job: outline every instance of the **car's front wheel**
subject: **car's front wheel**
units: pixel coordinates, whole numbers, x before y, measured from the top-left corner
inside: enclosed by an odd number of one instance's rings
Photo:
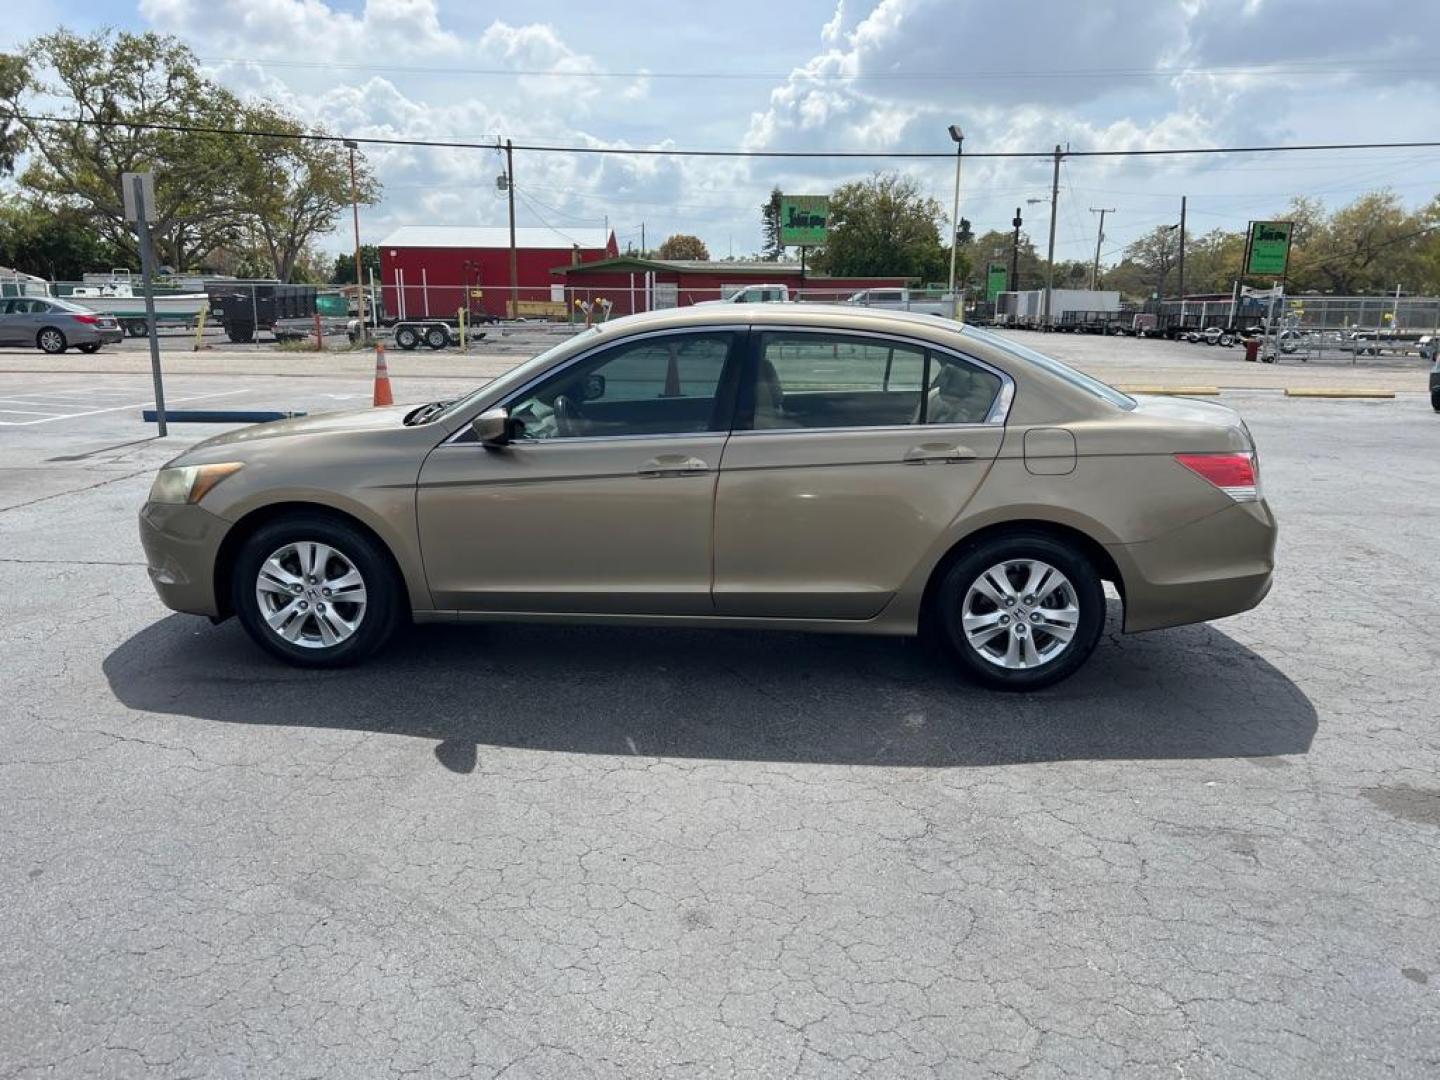
[[[375,540],[349,523],[320,515],[298,515],[265,525],[246,541],[234,563],[231,584],[233,608],[252,639],[271,654],[302,667],[336,667],[355,663],[381,647],[394,631],[403,611],[402,588],[390,561]]]
[[[64,333],[57,329],[52,327],[46,327],[39,332],[36,341],[39,348],[48,354],[56,355],[64,353],[68,346]]]
[[[964,553],[945,573],[935,598],[939,627],[945,644],[963,669],[978,682],[997,689],[1033,690],[1054,684],[1076,671],[1094,650],[1105,621],[1105,599],[1100,577],[1092,563],[1073,547],[1045,534],[1015,533],[985,539]]]

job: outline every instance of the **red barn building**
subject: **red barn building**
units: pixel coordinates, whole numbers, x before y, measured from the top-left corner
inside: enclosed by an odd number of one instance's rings
[[[786,286],[792,299],[836,302],[868,288],[902,288],[915,282],[904,277],[839,278],[802,272],[798,263],[759,261],[740,262],[643,259],[629,255],[575,264],[569,263],[553,267],[554,281],[563,281],[567,297],[584,301],[610,300],[612,318],[648,310],[681,306],[725,298],[750,285],[773,284]]]
[[[509,227],[405,226],[392,231],[380,244],[382,305],[389,318],[452,317],[463,307],[473,314],[507,315],[510,296]],[[565,299],[555,288],[562,281],[551,273],[557,265],[590,262],[618,256],[614,232],[599,228],[566,229],[563,233],[546,227],[517,227],[515,231],[519,314],[540,314],[540,308],[563,306]]]

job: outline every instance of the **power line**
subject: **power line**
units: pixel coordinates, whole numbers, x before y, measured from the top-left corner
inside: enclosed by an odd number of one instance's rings
[[[1339,64],[1330,59],[1297,60],[1273,65],[1255,65],[1155,68],[1138,67],[1049,69],[1045,70],[971,70],[963,72],[908,72],[804,71],[680,71],[556,69],[471,67],[432,67],[245,57],[199,56],[203,63],[253,64],[278,68],[406,73],[412,75],[551,78],[558,79],[629,79],[750,81],[804,80],[819,81],[974,82],[1046,80],[1085,78],[1152,78],[1169,79],[1189,75],[1315,75],[1329,77],[1340,75],[1382,73],[1387,75],[1432,74],[1431,68],[1397,68],[1384,61],[1356,59]]]
[[[461,141],[267,131],[260,129],[211,127],[199,125],[149,123],[15,113],[12,118],[30,123],[69,124],[110,129],[265,138],[337,143],[351,141],[365,145],[494,150],[498,144]],[[715,150],[660,148],[626,148],[586,145],[550,145],[513,143],[514,151],[587,155],[734,158],[841,159],[953,159],[948,151],[849,151]],[[1101,158],[1301,152],[1440,148],[1440,141],[1387,142],[1172,148],[1113,150],[1070,150],[1062,152],[1062,158]],[[967,152],[966,158],[1005,159],[1053,159],[1054,151]]]

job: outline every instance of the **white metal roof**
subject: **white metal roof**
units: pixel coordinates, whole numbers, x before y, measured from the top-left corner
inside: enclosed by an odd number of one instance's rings
[[[393,231],[381,241],[380,246],[386,248],[509,248],[509,227],[431,226],[402,226]],[[611,234],[603,228],[567,228],[562,231],[546,227],[516,227],[516,248],[561,250],[569,252],[576,243],[584,250],[605,248]]]

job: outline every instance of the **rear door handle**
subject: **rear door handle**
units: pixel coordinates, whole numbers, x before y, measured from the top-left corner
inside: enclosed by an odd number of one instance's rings
[[[903,456],[904,463],[918,465],[965,462],[976,459],[976,455],[972,448],[955,444],[927,443],[910,448]]]
[[[711,470],[705,460],[691,455],[672,454],[658,456],[641,464],[637,470],[637,474],[644,477],[684,476],[704,474]]]

